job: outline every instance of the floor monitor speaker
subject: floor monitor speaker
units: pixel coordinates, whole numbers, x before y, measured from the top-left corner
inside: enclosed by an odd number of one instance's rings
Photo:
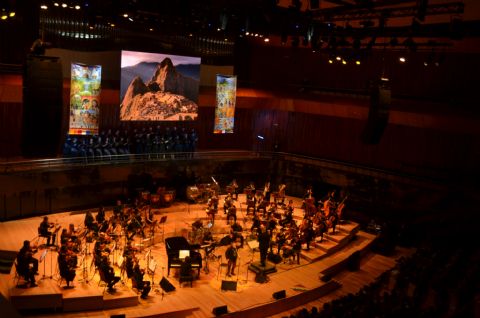
[[[222,280],[221,290],[226,291],[228,290],[235,291],[237,290],[237,283],[236,281],[232,281]]]
[[[163,277],[159,283],[161,287],[164,291],[168,293],[168,292],[175,291],[176,288],[164,277]]]
[[[272,296],[273,296],[273,298],[277,300],[282,299],[286,297],[286,292],[285,290],[281,290],[281,291],[274,292]]]
[[[224,306],[220,306],[213,308],[212,313],[216,316],[218,316],[229,313],[228,312],[228,309],[226,305],[222,305]]]

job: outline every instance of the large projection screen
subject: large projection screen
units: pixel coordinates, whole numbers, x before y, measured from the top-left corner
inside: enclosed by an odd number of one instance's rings
[[[236,98],[236,76],[228,75],[217,75],[216,94],[216,106],[215,113],[214,132],[215,134],[232,133],[234,132],[234,118]]]
[[[122,51],[121,56],[120,120],[125,121],[182,121],[195,120],[198,116],[198,99],[201,61],[200,57],[194,57],[130,51]]]
[[[88,65],[77,63],[71,63],[71,70],[70,105],[69,128],[69,135],[93,135],[98,134],[101,81],[101,71],[102,69],[100,65]]]

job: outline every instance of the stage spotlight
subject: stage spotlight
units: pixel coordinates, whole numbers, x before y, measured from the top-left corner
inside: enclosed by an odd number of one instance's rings
[[[124,14],[123,15],[124,18],[128,18],[128,14],[126,13]]]
[[[361,61],[360,60],[356,60],[355,64],[358,65],[362,64],[361,63]]]
[[[76,10],[80,10],[81,7],[79,5],[75,5],[75,8]]]
[[[264,136],[258,135],[257,134],[257,138],[261,140],[264,140]]]
[[[267,36],[264,40],[264,42],[269,42],[270,41],[268,37]]]
[[[336,59],[337,61],[341,61],[343,59],[339,56],[337,56]]]
[[[46,10],[48,9],[48,6],[44,4],[43,3],[40,7],[41,9]],[[3,20],[3,15],[2,18]],[[6,20],[6,15],[5,18]]]
[[[425,62],[423,63],[426,68],[428,66],[428,62],[427,61],[423,61]]]
[[[9,17],[7,15],[2,15],[1,18],[0,16],[1,20],[5,20]]]
[[[347,64],[347,61],[346,60],[342,60],[342,64],[345,65]]]
[[[9,17],[13,18],[14,17],[16,13],[14,12],[10,12],[9,15]]]
[[[130,17],[127,19],[132,22],[133,22],[133,19]]]
[[[151,32],[155,30],[152,28],[150,28],[149,31],[151,31]]]
[[[406,62],[406,58],[402,56],[403,57],[399,57],[399,61],[402,63],[405,63]]]
[[[333,64],[333,60],[331,59],[329,59],[328,62],[329,64]]]
[[[62,6],[64,8],[68,7],[67,6],[67,4],[66,3],[62,3],[61,7]]]
[[[60,5],[58,4],[60,3],[56,2],[55,1],[54,6],[58,7]]]

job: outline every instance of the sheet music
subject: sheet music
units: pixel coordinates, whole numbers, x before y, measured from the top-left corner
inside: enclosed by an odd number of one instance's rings
[[[39,263],[40,262],[44,261],[45,258],[47,254],[48,250],[49,249],[45,249],[42,253],[40,257]]]
[[[157,264],[155,260],[156,259],[152,259],[152,261],[151,259],[148,266],[148,270],[153,273],[154,273],[157,266]]]

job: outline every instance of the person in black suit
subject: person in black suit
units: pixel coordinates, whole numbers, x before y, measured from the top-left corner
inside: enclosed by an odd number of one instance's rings
[[[148,281],[144,281],[143,279],[145,271],[141,269],[140,268],[139,264],[138,263],[134,266],[133,271],[133,275],[132,279],[135,283],[136,287],[140,292],[141,290],[141,297],[142,299],[146,299],[151,289],[150,282]]]
[[[260,253],[260,257],[261,267],[265,267],[266,263],[265,263],[270,243],[270,236],[265,226],[261,224],[260,229],[260,231],[258,237],[259,247]]]
[[[225,255],[228,261],[227,266],[227,276],[229,277],[236,274],[234,272],[235,270],[238,255],[236,246],[236,242],[233,240],[228,248],[225,253]]]
[[[38,268],[38,260],[33,257],[34,251],[30,245],[30,241],[25,240],[22,247],[17,255],[17,273],[24,278],[29,281],[31,287],[37,286],[35,281],[35,277],[33,277],[37,274]]]

